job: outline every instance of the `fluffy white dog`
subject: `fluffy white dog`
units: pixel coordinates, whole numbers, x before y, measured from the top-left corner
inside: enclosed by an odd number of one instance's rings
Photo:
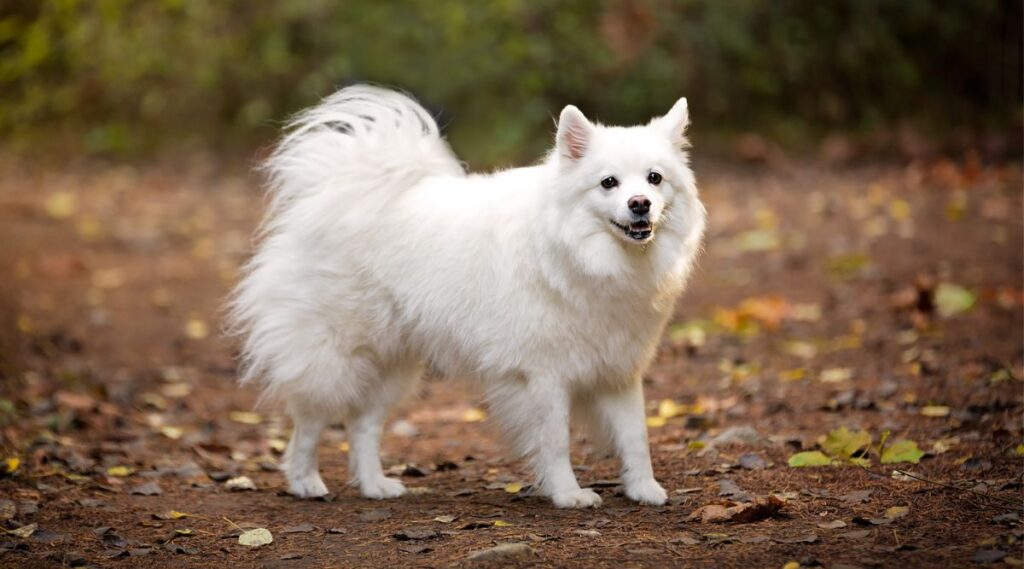
[[[388,409],[415,388],[427,365],[445,375],[473,378],[481,384],[492,415],[514,448],[528,459],[535,472],[537,487],[559,507],[595,507],[601,497],[578,484],[570,460],[570,414],[586,424],[595,443],[618,454],[626,496],[645,504],[663,505],[667,494],[654,478],[649,454],[641,380],[701,245],[705,215],[686,156],[687,101],[681,98],[666,115],[640,127],[607,127],[591,123],[574,105],[561,111],[554,149],[540,165],[485,174],[467,174],[442,137],[434,120],[418,103],[402,94],[368,85],[344,88],[298,117],[268,163],[271,202],[261,243],[231,301],[233,329],[244,338],[244,379],[260,379],[268,397],[283,399],[295,425],[283,464],[291,494],[316,497],[328,492],[318,472],[317,447],[321,431],[331,420],[344,420],[350,442],[349,475],[365,497],[381,499],[403,495],[404,484],[383,474],[378,448]]]

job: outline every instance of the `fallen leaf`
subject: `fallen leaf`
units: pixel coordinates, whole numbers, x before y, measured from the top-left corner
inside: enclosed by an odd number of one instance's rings
[[[818,523],[817,526],[822,529],[837,529],[842,528],[847,526],[846,522],[839,520],[833,520],[831,521]]]
[[[486,414],[483,410],[476,408],[470,408],[463,413],[461,418],[463,422],[478,422],[482,421],[486,419]]]
[[[713,504],[707,505],[697,509],[686,518],[687,521],[694,521],[698,520],[702,523],[720,523],[724,522],[743,523],[750,523],[771,517],[781,510],[786,502],[775,496],[758,496],[752,502],[740,503],[730,502],[731,505]]]
[[[906,462],[908,463],[917,464],[925,453],[919,449],[917,443],[911,440],[899,440],[890,445],[887,445],[882,452],[881,463],[886,464],[890,464]]]
[[[283,529],[282,533],[286,534],[301,533],[306,533],[314,531],[317,528],[312,524],[308,523],[304,523],[294,526],[290,526]]]
[[[447,524],[452,522],[456,520],[459,516],[445,515],[436,516],[433,520],[438,522]]]
[[[256,490],[257,488],[252,479],[247,476],[240,476],[229,479],[225,484],[225,486],[228,490],[235,491],[241,491]]]
[[[518,482],[512,482],[504,485],[504,490],[506,493],[515,494],[521,491],[523,487],[522,483]]]
[[[43,205],[46,212],[51,218],[58,219],[65,219],[71,217],[75,212],[77,208],[77,200],[75,195],[69,192],[56,192],[48,197]]]
[[[169,510],[171,511],[157,513],[153,514],[152,517],[159,520],[175,520],[184,518],[188,517],[188,514],[173,510]]]
[[[845,427],[829,432],[822,446],[829,455],[844,459],[849,459],[857,452],[865,448],[871,444],[871,435],[865,430],[851,432]]]
[[[248,425],[258,425],[262,423],[263,417],[258,413],[246,411],[233,411],[229,413],[229,419],[235,422]]]
[[[13,535],[16,537],[24,539],[29,538],[34,533],[35,533],[38,527],[36,523],[24,525],[16,529],[7,531],[8,535]]]
[[[820,451],[806,451],[795,454],[789,458],[788,465],[792,467],[814,467],[827,466],[831,464],[831,459]]]
[[[940,283],[936,289],[934,301],[940,315],[944,317],[950,317],[964,312],[970,309],[975,305],[977,298],[975,294],[963,287],[952,283]]]
[[[129,476],[133,473],[132,469],[126,466],[112,466],[107,469],[107,473],[109,476],[120,477],[125,477]]]
[[[846,381],[853,377],[853,370],[849,368],[830,368],[822,371],[819,377],[819,381],[826,383],[838,383]]]
[[[920,409],[920,414],[925,417],[938,418],[945,417],[950,414],[950,409],[948,406],[931,405],[925,406]]]
[[[646,418],[646,423],[649,428],[656,428],[665,426],[667,423],[667,418],[660,416],[651,416]]]
[[[273,542],[273,537],[270,531],[265,528],[258,528],[250,530],[244,531],[238,536],[238,544],[251,547],[258,547],[269,544]]]
[[[202,340],[209,336],[209,329],[207,324],[204,320],[197,318],[191,318],[186,322],[185,331],[186,337],[193,340]]]
[[[837,533],[838,537],[845,539],[861,539],[866,537],[871,534],[870,530],[856,530],[838,534]]]
[[[886,509],[883,514],[884,518],[897,519],[901,518],[905,516],[909,513],[909,507],[905,506],[895,506]]]

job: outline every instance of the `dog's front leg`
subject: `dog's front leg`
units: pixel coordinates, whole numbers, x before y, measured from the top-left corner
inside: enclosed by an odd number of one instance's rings
[[[649,449],[641,379],[635,379],[622,389],[599,393],[595,399],[595,407],[602,423],[609,431],[617,454],[621,461],[621,476],[627,497],[643,504],[652,505],[663,505],[667,500],[667,493],[654,478]]]
[[[591,490],[581,488],[572,469],[570,453],[570,432],[569,427],[570,401],[567,386],[556,378],[536,377],[528,380],[506,383],[491,391],[488,398],[492,412],[505,433],[523,454],[527,456],[535,473],[537,486],[543,494],[549,496],[557,508],[585,508],[601,506],[601,497]]]

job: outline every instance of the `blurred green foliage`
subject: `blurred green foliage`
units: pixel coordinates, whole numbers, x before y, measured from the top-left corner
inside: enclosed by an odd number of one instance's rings
[[[666,111],[677,96],[688,95],[697,132],[766,132],[777,138],[836,129],[865,130],[909,120],[947,132],[1018,128],[1021,114],[1021,0],[773,0],[494,0],[487,2],[439,0],[4,0],[0,13],[0,133],[9,140],[30,138],[39,145],[41,132],[93,153],[138,153],[161,147],[186,148],[269,142],[286,116],[348,82],[371,81],[407,89],[450,124],[454,146],[473,163],[490,164],[532,156],[546,144],[553,117],[565,103],[577,103],[587,114],[608,122],[638,121]]]

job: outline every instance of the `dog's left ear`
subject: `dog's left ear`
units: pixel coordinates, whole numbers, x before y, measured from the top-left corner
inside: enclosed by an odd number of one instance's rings
[[[689,124],[689,117],[687,100],[684,96],[676,102],[667,114],[659,118],[654,121],[655,125],[663,131],[670,139],[675,147],[682,148],[689,146],[689,143],[685,136],[686,130]]]

